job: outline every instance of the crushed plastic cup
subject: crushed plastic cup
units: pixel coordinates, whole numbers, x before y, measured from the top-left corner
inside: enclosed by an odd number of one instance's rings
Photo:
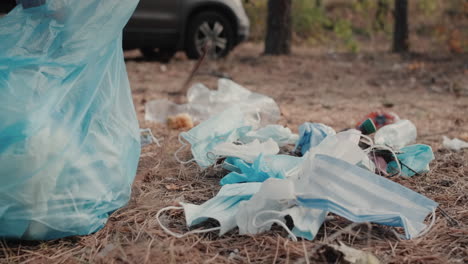
[[[417,130],[415,126],[411,121],[407,120],[401,120],[396,123],[382,127],[383,128],[379,129],[375,135],[375,143],[381,145],[386,145],[395,149],[400,149],[407,145],[414,142],[417,137]]]

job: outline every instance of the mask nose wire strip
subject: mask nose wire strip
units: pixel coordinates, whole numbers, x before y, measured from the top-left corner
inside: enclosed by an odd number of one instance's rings
[[[183,234],[177,233],[170,230],[162,224],[160,220],[160,216],[163,212],[171,210],[183,210],[183,207],[177,206],[169,206],[159,210],[156,215],[156,219],[161,228],[168,234],[172,236],[177,238],[181,238],[192,234],[197,234],[206,233],[214,231],[218,231],[222,228],[218,227],[201,230],[193,230]]]
[[[174,153],[174,158],[181,164],[187,164],[193,161],[195,160],[193,159],[186,161],[181,160],[178,156],[179,152],[185,149],[188,144],[183,140],[182,133],[180,133],[178,137],[179,142],[183,145]]]
[[[270,210],[265,210],[257,213],[254,217],[252,221],[252,225],[256,228],[260,228],[269,224],[271,224],[275,223],[279,225],[285,229],[290,236],[293,241],[296,242],[298,241],[297,237],[295,236],[291,230],[287,227],[285,223],[280,221],[281,220],[273,219],[267,220],[264,222],[258,225],[256,221],[259,216],[266,213],[275,214],[281,216],[286,216],[287,214],[278,211]]]

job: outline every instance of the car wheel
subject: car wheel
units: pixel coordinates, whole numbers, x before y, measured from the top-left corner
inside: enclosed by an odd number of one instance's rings
[[[140,50],[144,57],[149,60],[153,60],[158,61],[164,63],[169,63],[172,58],[175,54],[175,50],[167,49],[160,49],[156,50],[155,48],[145,47],[146,48],[141,48]]]
[[[195,16],[189,23],[189,24],[185,41],[186,53],[190,59],[199,59],[204,52],[207,47],[210,58],[220,58],[226,56],[234,46],[235,39],[234,28],[230,21],[220,13],[212,11],[203,12]]]

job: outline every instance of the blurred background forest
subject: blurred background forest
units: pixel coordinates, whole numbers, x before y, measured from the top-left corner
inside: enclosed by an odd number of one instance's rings
[[[363,51],[378,51],[391,50],[393,28],[394,22],[394,0],[292,0],[292,18],[293,46],[325,47],[332,51],[358,52]],[[409,2],[408,18],[409,22],[409,29],[410,51],[418,53],[437,52],[463,53],[468,52],[468,0],[414,0]],[[251,0],[244,6],[251,20],[251,40],[255,42],[261,42],[265,39],[267,15],[268,11],[267,0]]]

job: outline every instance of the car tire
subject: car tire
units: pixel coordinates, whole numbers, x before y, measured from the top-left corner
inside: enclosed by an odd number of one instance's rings
[[[220,42],[217,42],[213,49],[209,50],[212,58],[219,58],[224,57],[231,51],[235,44],[235,37],[234,26],[227,17],[220,13],[215,11],[207,11],[198,14],[189,21],[185,41],[185,50],[188,58],[193,59],[197,59],[201,57],[203,53],[203,47],[209,39],[213,44],[216,40]],[[205,26],[208,25],[209,29]]]
[[[148,47],[144,47],[146,48],[141,48],[140,51],[146,59],[156,61],[163,63],[169,63],[173,56],[175,55],[176,51],[171,49],[161,49],[157,50],[154,48]]]

